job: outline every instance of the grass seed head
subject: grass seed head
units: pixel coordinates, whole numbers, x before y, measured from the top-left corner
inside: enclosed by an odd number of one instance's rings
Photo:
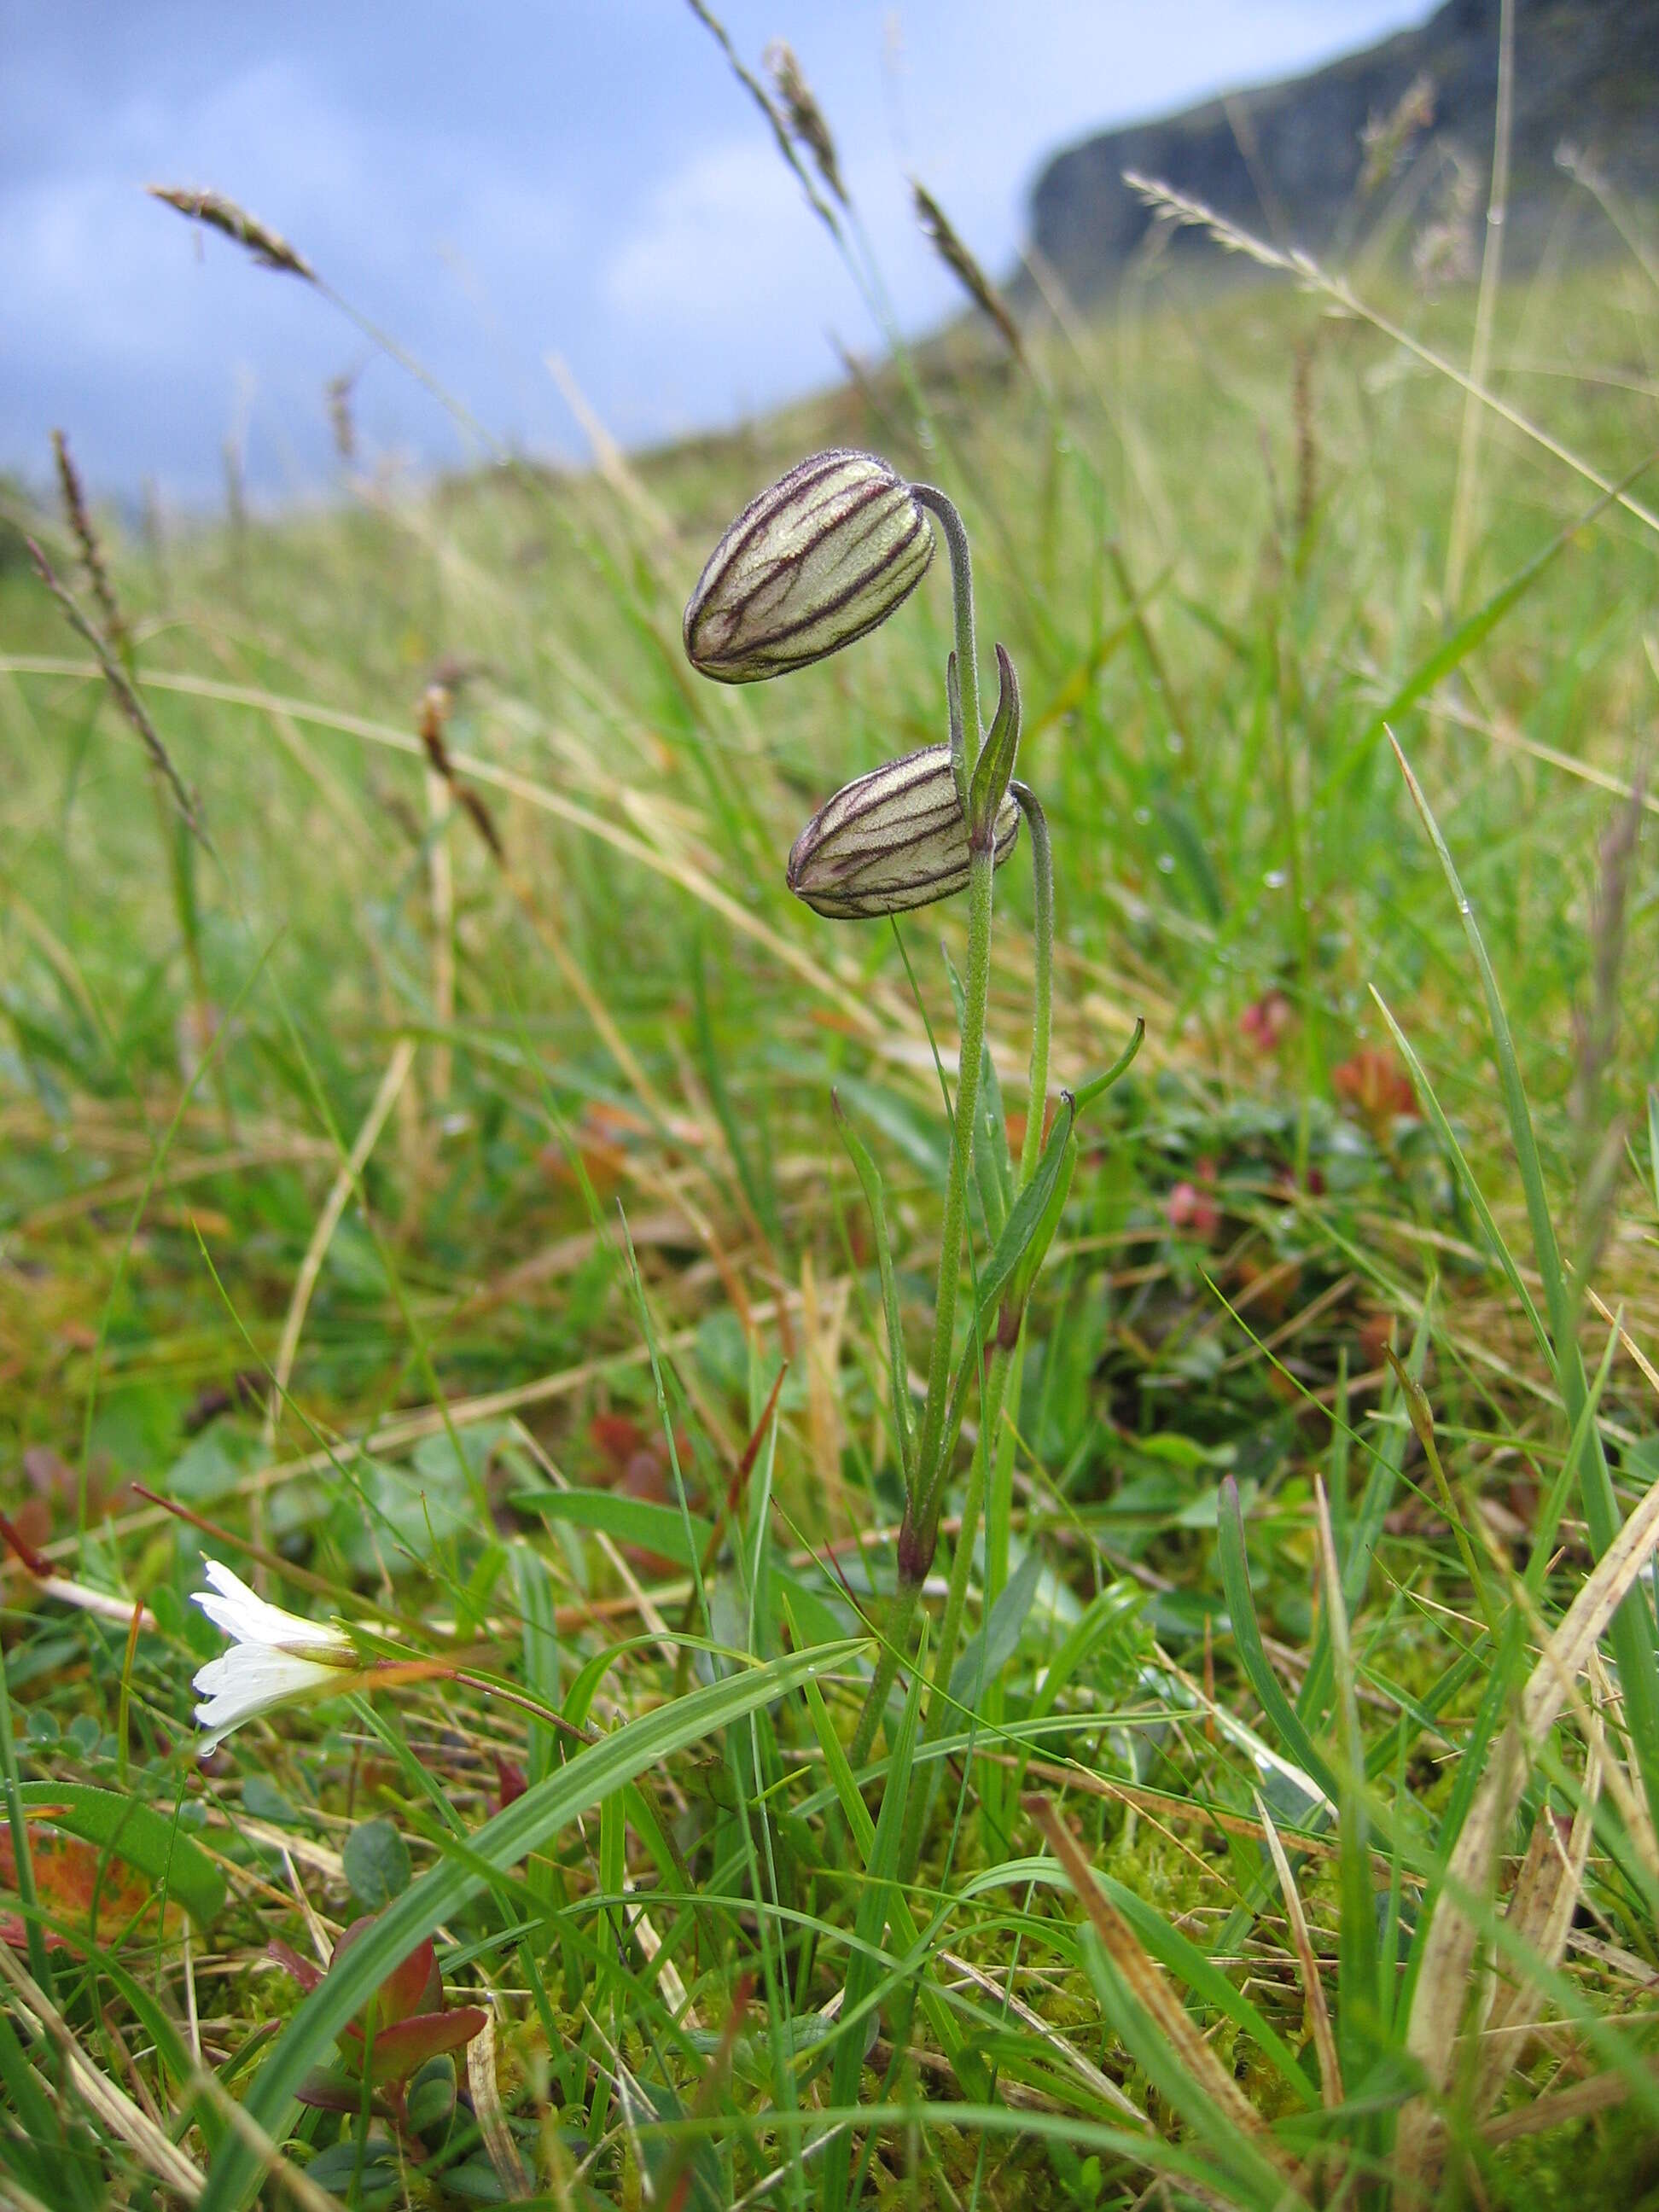
[[[764,59],[793,138],[808,150],[827,188],[843,206],[850,204],[840,171],[836,145],[823,113],[800,70],[797,57],[786,41],[775,40],[765,50]]]
[[[939,203],[918,179],[911,179],[911,188],[915,211],[939,256],[985,314],[989,317],[1017,357],[1024,359],[1024,347],[1019,328],[1006,300],[992,283]]]
[[[293,274],[309,283],[317,283],[315,270],[282,235],[221,193],[155,185],[145,187],[149,194],[191,219],[222,233],[248,251],[261,265]]]
[[[85,500],[83,489],[63,430],[53,429],[52,441],[65,517],[78,548],[83,569],[102,618],[106,639],[119,655],[130,644],[130,634],[113,591],[101,544]]]

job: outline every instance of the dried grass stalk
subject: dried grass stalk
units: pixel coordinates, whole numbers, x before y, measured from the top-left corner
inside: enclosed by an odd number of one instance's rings
[[[1396,2167],[1409,2202],[1412,2184],[1428,2178],[1437,2158],[1434,2100],[1449,2084],[1457,2046],[1455,2029],[1462,2013],[1477,1937],[1477,1926],[1462,1899],[1490,1894],[1500,1842],[1515,1813],[1537,1747],[1553,1728],[1618,1607],[1634,1586],[1659,1540],[1659,1485],[1650,1489],[1592,1571],[1538,1659],[1519,1705],[1493,1750],[1449,1861],[1445,1887],[1434,1908],[1407,2030],[1407,2046],[1430,2085],[1430,2091],[1410,2100],[1401,2111],[1396,2143]]]
[[[1146,1952],[1128,1923],[1097,1882],[1086,1856],[1051,1802],[1034,1795],[1024,1799],[1024,1808],[1065,1869],[1079,1904],[1100,1936],[1115,1966],[1194,2082],[1237,2129],[1255,2142],[1270,2147],[1267,2124],[1205,2039],[1154,1960]],[[1279,2164],[1276,2145],[1269,2152]]]
[[[1303,1979],[1307,2021],[1317,2056],[1323,2102],[1328,2110],[1340,2106],[1346,2094],[1328,2008],[1305,1915],[1289,1861],[1262,1796],[1257,1791],[1254,1800],[1285,1905],[1287,1921]]]
[[[1559,1966],[1580,1893],[1589,1853],[1601,1771],[1600,1751],[1593,1745],[1584,1778],[1584,1794],[1571,1823],[1565,1823],[1547,1806],[1540,1810],[1505,1917],[1509,1927],[1532,1948],[1545,1968]],[[1494,2108],[1508,2075],[1522,2057],[1529,2039],[1527,2031],[1541,2018],[1545,2002],[1535,1984],[1515,1961],[1506,1959],[1495,1988],[1482,2039],[1474,2099],[1475,2113],[1483,2118]]]

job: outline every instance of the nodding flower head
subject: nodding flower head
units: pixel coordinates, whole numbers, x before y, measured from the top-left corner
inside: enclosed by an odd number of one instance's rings
[[[338,1628],[311,1621],[267,1603],[220,1561],[207,1560],[204,1570],[211,1591],[193,1593],[193,1598],[211,1621],[234,1640],[228,1650],[197,1673],[192,1686],[204,1700],[196,1707],[196,1719],[205,1732],[197,1751],[204,1757],[239,1725],[289,1703],[346,1688],[362,1665],[351,1640]]]
[[[830,918],[863,918],[904,912],[945,898],[967,885],[970,866],[969,839],[949,747],[940,744],[890,762],[848,784],[833,796],[803,830],[790,853],[787,880],[791,890],[817,911]],[[993,834],[994,863],[1000,866],[1015,848],[1019,817],[1013,797],[1004,796],[995,815]]]
[[[702,674],[732,684],[767,679],[818,660],[862,636],[887,618],[916,586],[933,556],[933,535],[911,487],[878,457],[852,450],[831,450],[805,459],[755,499],[731,525],[709,557],[684,612],[683,632],[686,656]]]

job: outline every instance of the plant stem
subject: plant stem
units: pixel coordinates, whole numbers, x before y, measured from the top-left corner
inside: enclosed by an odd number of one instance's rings
[[[941,1735],[952,1707],[950,1686],[971,1570],[975,1533],[984,1500],[987,1457],[996,1447],[1012,1357],[999,1346],[994,1352],[981,1404],[981,1422],[970,1467],[960,1524],[954,1547],[951,1577],[921,1740],[924,1747]],[[914,1875],[939,1778],[938,1762],[929,1763],[908,1805],[899,1856],[900,1881],[908,1881]]]
[[[957,664],[963,723],[969,753],[965,766],[970,778],[983,737],[979,703],[979,687],[970,551],[965,527],[953,502],[934,486],[912,485],[913,496],[939,519],[949,552],[951,568]]]
[[[968,1194],[971,1176],[989,984],[993,893],[994,853],[988,847],[973,853],[970,862],[969,946],[950,1171],[946,1188],[935,1312],[922,1431],[916,1458],[918,1501],[913,1499],[914,1518],[927,1553],[937,1525],[945,1471],[939,1462],[947,1404]]]
[[[1052,842],[1044,810],[1030,787],[1016,779],[1009,787],[1026,820],[1031,840],[1035,901],[1034,929],[1034,1005],[1027,1120],[1022,1147],[1018,1188],[1023,1189],[1030,1182],[1041,1155],[1046,1109],[1051,1033],[1054,899]]]
[[[901,1543],[898,1586],[888,1632],[855,1731],[851,1757],[855,1770],[867,1759],[902,1653],[906,1651],[936,1538],[945,1480],[941,1448],[949,1399],[956,1310],[977,1119],[989,983],[994,855],[990,846],[970,855],[969,941],[957,1085],[926,1404]],[[951,568],[957,681],[967,756],[962,768],[970,779],[982,743],[970,552],[965,527],[953,502],[934,486],[915,485],[913,495],[938,518],[949,551]],[[971,1551],[972,1532],[965,1528],[963,1540]]]
[[[1052,843],[1044,810],[1030,787],[1016,781],[1010,787],[1026,819],[1031,839],[1035,897],[1033,1021],[1027,1115],[1016,1190],[1024,1190],[1034,1175],[1042,1151],[1051,1036],[1054,895]],[[999,1431],[992,1467],[986,1548],[985,1603],[988,1612],[1006,1583],[1014,1437]],[[1023,1316],[1020,1330],[1008,1357],[1006,1382],[1018,1409],[1025,1341]]]
[[[850,1765],[855,1775],[868,1759],[902,1655],[907,1650],[923,1586],[921,1582],[900,1578],[886,1638],[880,1650],[848,1754]]]
[[[986,1620],[1007,1577],[1014,1438],[1001,1417],[1011,1390],[1017,1407],[1024,1361],[1024,1318],[1014,1347],[995,1349],[982,1398],[980,1424],[957,1541],[923,1741],[929,1743],[942,1733],[951,1706],[949,1686],[966,1598],[977,1524],[987,1492],[986,1470],[990,1468],[988,1511],[986,1526],[984,1610]],[[1042,1154],[1051,1036],[1054,899],[1052,842],[1043,808],[1030,787],[1016,781],[1010,787],[1030,831],[1035,892],[1033,1019],[1027,1116],[1017,1188],[1028,1185]],[[932,1769],[908,1816],[899,1863],[906,1878],[914,1872],[937,1776]]]
[[[923,1429],[916,1453],[915,1485],[907,1499],[897,1589],[887,1636],[858,1723],[850,1759],[855,1769],[868,1757],[887,1696],[905,1650],[934,1545],[944,1486],[944,1468],[937,1467],[950,1392],[951,1361],[982,1057],[990,964],[994,855],[989,848],[971,856],[969,886],[969,939],[955,1109]]]

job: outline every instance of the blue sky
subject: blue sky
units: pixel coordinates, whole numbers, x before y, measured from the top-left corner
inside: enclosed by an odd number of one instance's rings
[[[836,377],[835,338],[861,352],[878,342],[866,309],[708,35],[680,0],[377,0],[354,7],[332,0],[0,0],[0,465],[43,477],[49,428],[60,423],[98,489],[130,497],[149,479],[175,505],[219,497],[226,437],[243,440],[249,485],[265,502],[325,490],[336,478],[322,387],[368,354],[350,325],[298,282],[265,271],[143,196],[148,180],[222,190],[288,235],[351,304],[395,334],[504,442],[573,458],[586,447],[545,362],[559,353],[613,434],[634,443],[722,423]],[[1309,66],[1424,16],[1425,0],[732,0],[723,17],[751,64],[773,36],[791,41],[831,121],[885,281],[907,329],[926,329],[957,304],[908,216],[906,173],[928,183],[989,268],[1006,270],[1018,252],[1029,189],[1047,153],[1096,129]],[[466,446],[441,408],[383,357],[362,368],[356,404],[364,459],[421,469],[463,459]]]

